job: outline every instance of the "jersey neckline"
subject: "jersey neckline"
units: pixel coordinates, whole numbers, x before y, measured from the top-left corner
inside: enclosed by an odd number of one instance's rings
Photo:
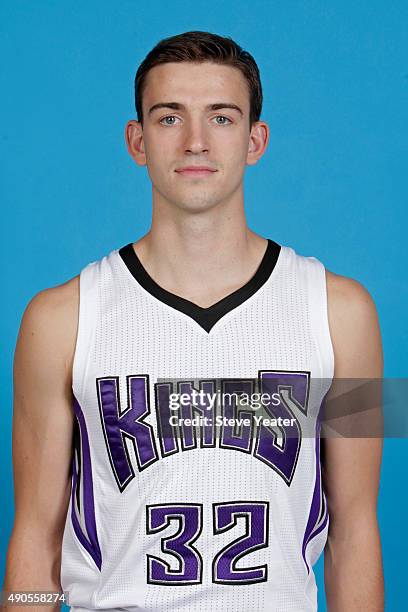
[[[251,279],[238,289],[208,307],[202,307],[189,300],[171,292],[163,288],[152,278],[142,264],[133,247],[133,243],[129,243],[118,250],[119,254],[129,271],[139,284],[150,294],[163,303],[185,314],[194,320],[208,333],[217,322],[229,312],[245,302],[263,286],[272,274],[278,260],[281,250],[281,245],[270,239],[267,239],[268,244],[259,266]]]

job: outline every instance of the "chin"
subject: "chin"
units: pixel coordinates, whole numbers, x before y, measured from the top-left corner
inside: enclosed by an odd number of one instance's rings
[[[194,213],[200,213],[212,209],[217,206],[221,202],[217,199],[203,199],[199,199],[179,200],[176,204],[177,207],[183,210]]]
[[[209,193],[205,194],[190,193],[190,194],[183,193],[179,194],[176,194],[168,200],[176,207],[183,210],[193,212],[203,212],[211,209],[220,204],[221,200],[214,194]]]

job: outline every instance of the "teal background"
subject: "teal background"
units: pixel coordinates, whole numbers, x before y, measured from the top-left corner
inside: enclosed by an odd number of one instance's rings
[[[408,81],[407,38],[408,4],[404,1],[250,1],[211,3],[206,1],[140,2],[3,0],[0,7],[1,55],[1,177],[2,227],[0,246],[4,290],[0,316],[2,353],[1,384],[2,425],[0,433],[2,512],[0,543],[0,577],[4,575],[6,548],[13,521],[13,500],[11,454],[12,358],[23,309],[36,292],[74,277],[84,265],[139,237],[149,228],[151,189],[146,170],[135,166],[128,156],[123,139],[125,121],[133,116],[133,78],[139,63],[158,39],[195,28],[230,36],[253,54],[260,68],[265,98],[263,117],[271,126],[271,140],[267,153],[257,166],[248,169],[245,187],[248,220],[252,229],[304,254],[320,258],[329,270],[358,279],[367,287],[377,304],[383,336],[386,377],[406,377],[407,315],[407,169]],[[391,439],[385,442],[379,507],[386,585],[387,611],[406,610],[406,569],[408,499],[406,473],[408,441]],[[319,610],[325,611],[322,560],[316,566],[319,591]]]

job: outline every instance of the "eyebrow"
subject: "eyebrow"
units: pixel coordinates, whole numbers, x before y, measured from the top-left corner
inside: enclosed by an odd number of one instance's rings
[[[226,109],[230,109],[235,110],[239,112],[241,116],[243,116],[243,112],[241,108],[235,104],[226,102],[220,102],[207,105],[205,108],[208,111]],[[186,108],[183,104],[175,102],[163,102],[152,105],[147,113],[150,115],[157,109],[164,108],[168,108],[174,110],[186,110]]]

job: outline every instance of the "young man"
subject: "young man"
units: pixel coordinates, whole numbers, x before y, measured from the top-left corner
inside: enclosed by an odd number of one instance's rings
[[[29,303],[23,318],[15,356],[15,400],[13,434],[16,516],[8,552],[5,590],[67,590],[72,609],[197,611],[220,609],[230,612],[269,611],[304,612],[318,609],[312,564],[325,549],[325,584],[329,612],[383,611],[383,583],[376,509],[381,449],[380,439],[330,437],[320,442],[319,410],[334,378],[381,378],[382,350],[376,310],[369,293],[356,281],[328,272],[319,261],[255,234],[246,226],[242,181],[246,166],[256,164],[266,149],[270,129],[261,119],[262,93],[258,69],[252,57],[231,40],[203,32],[189,32],[159,42],[140,66],[135,80],[138,121],[128,121],[125,134],[129,153],[138,165],[147,167],[152,184],[153,223],[147,235],[93,263],[66,284],[42,291]],[[257,422],[250,404],[244,404],[232,393],[246,393],[253,400],[256,391],[279,400],[264,407],[271,424]],[[198,429],[192,417],[213,417]],[[218,430],[214,425],[218,411],[222,418]]]

